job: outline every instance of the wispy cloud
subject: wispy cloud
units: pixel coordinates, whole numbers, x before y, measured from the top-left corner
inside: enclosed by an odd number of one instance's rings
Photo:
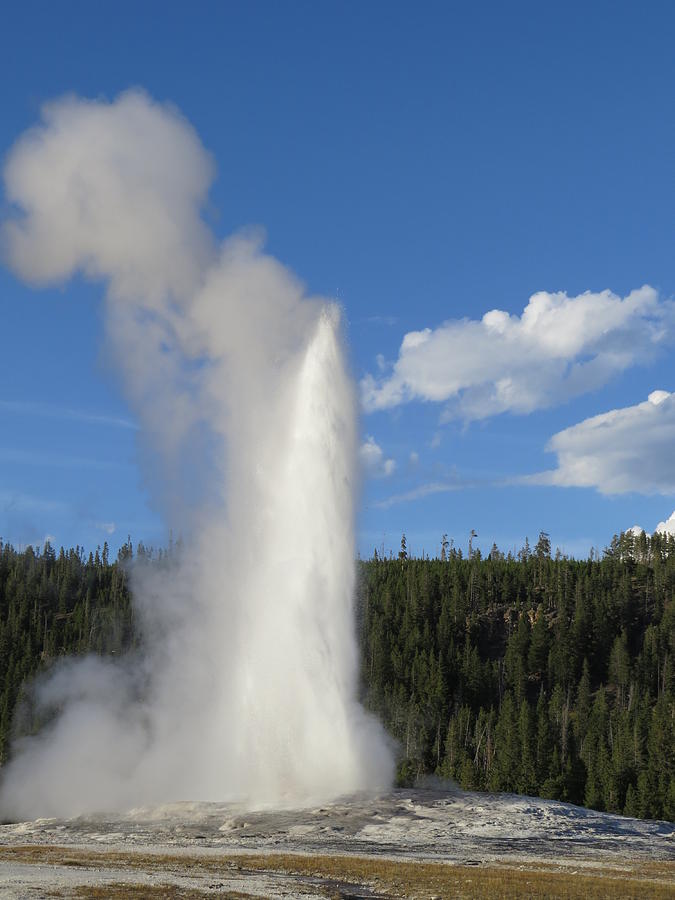
[[[36,451],[6,448],[0,448],[0,462],[10,464],[28,465],[42,467],[72,468],[109,469],[124,468],[125,464],[121,462],[91,458],[66,456]]]
[[[68,507],[64,502],[31,496],[17,491],[0,490],[0,508],[5,512],[64,512]]]
[[[74,421],[95,425],[105,426],[135,430],[138,426],[132,421],[126,418],[97,414],[75,409],[37,402],[4,400],[0,399],[0,411],[15,414]]]
[[[116,530],[116,522],[98,522],[94,523],[94,527],[98,530],[100,530],[110,535],[114,534]]]
[[[374,507],[380,509],[387,509],[395,505],[418,500],[434,494],[457,491],[469,485],[457,482],[452,483],[444,482],[433,482],[421,485],[406,492],[392,495],[389,497],[373,503]]]
[[[362,321],[369,324],[378,325],[382,325],[392,327],[397,324],[399,320],[396,316],[375,315],[362,318]]]
[[[55,546],[57,540],[55,534],[47,533],[41,537],[19,541],[14,545],[16,550],[23,552],[30,546],[40,551],[44,548],[45,544],[48,543],[53,547]]]

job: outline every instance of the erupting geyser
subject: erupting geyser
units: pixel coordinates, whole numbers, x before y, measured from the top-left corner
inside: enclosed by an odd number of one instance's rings
[[[356,475],[356,401],[343,358],[338,308],[323,299],[306,297],[293,275],[263,251],[255,234],[236,236],[219,246],[199,215],[214,173],[212,163],[191,126],[175,111],[134,90],[110,104],[69,97],[45,107],[41,125],[23,135],[9,154],[4,173],[7,196],[17,213],[2,226],[4,260],[22,277],[36,284],[62,281],[77,271],[106,282],[107,335],[139,422],[150,487],[170,522],[188,534],[187,549],[169,572],[148,568],[134,572],[134,603],[144,637],[143,656],[112,662],[91,657],[60,663],[40,687],[36,701],[60,712],[43,732],[18,744],[1,780],[0,815],[9,816],[65,815],[178,800],[239,800],[252,805],[295,805],[389,784],[393,762],[383,732],[356,702],[357,659],[352,610],[354,571],[353,510]]]

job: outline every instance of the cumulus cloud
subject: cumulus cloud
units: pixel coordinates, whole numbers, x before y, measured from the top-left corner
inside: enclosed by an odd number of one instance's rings
[[[593,487],[605,494],[636,492],[647,494],[675,494],[675,469],[673,465],[673,448],[675,444],[675,393],[659,390],[651,393],[647,400],[636,405],[607,412],[585,420],[554,435],[546,448],[557,454],[558,466],[554,470],[527,477],[526,482],[567,486]]]
[[[631,534],[635,537],[639,537],[643,531],[649,536],[660,533],[666,536],[670,535],[675,536],[675,510],[668,519],[661,522],[656,526],[652,535],[647,531],[637,524],[625,530],[627,534]]]
[[[648,362],[675,335],[675,303],[661,299],[653,288],[645,286],[622,298],[608,291],[569,296],[564,292],[533,294],[520,317],[495,308],[478,320],[462,319],[449,320],[434,330],[428,328],[406,334],[389,375],[367,375],[361,382],[362,404],[367,412],[393,407],[414,400],[446,402],[443,419],[478,420],[507,411],[522,414],[549,407],[602,386],[614,375],[636,364]]]
[[[662,533],[666,535],[671,535],[675,536],[675,510],[668,519],[659,523],[655,529],[655,533],[658,532]]]
[[[359,450],[359,454],[363,468],[366,474],[375,477],[387,477],[392,475],[396,468],[396,463],[394,459],[390,458],[385,458],[384,452],[372,436],[367,436],[366,440],[361,446]]]

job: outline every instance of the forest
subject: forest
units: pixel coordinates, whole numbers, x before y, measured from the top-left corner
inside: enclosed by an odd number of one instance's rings
[[[451,779],[466,789],[535,795],[625,815],[675,820],[675,540],[672,536],[625,533],[614,537],[604,552],[583,561],[552,552],[550,538],[542,531],[536,544],[505,555],[495,545],[486,557],[470,547],[466,556],[443,536],[437,558],[410,558],[403,535],[399,553],[358,561],[356,624],[361,657],[361,699],[395,738],[398,755],[398,784],[410,784],[425,773]],[[112,561],[107,545],[87,554],[81,547],[57,552],[49,545],[19,551],[0,541],[0,763],[11,754],[11,736],[34,729],[29,700],[31,679],[66,654],[120,654],[142,644],[129,589],[135,565],[170,566],[179,546],[157,552],[128,540]]]

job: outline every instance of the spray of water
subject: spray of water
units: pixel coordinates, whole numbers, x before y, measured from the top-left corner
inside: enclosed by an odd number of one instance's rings
[[[145,640],[143,657],[111,662],[92,657],[62,662],[40,686],[37,703],[61,710],[45,731],[16,745],[0,785],[0,811],[6,816],[67,815],[177,800],[236,800],[252,805],[299,805],[390,783],[392,756],[381,729],[356,702],[357,653],[353,628],[354,547],[353,524],[356,469],[356,402],[342,351],[339,309],[325,299],[307,297],[294,275],[263,251],[259,234],[240,234],[219,245],[200,216],[213,176],[213,164],[190,125],[175,111],[134,90],[109,103],[67,97],[45,107],[41,123],[17,141],[4,168],[6,194],[15,211],[2,229],[3,258],[19,276],[36,285],[64,281],[77,271],[106,283],[106,335],[139,422],[148,483],[167,520],[189,535],[188,549],[168,572],[145,567],[134,572],[134,604]]]

